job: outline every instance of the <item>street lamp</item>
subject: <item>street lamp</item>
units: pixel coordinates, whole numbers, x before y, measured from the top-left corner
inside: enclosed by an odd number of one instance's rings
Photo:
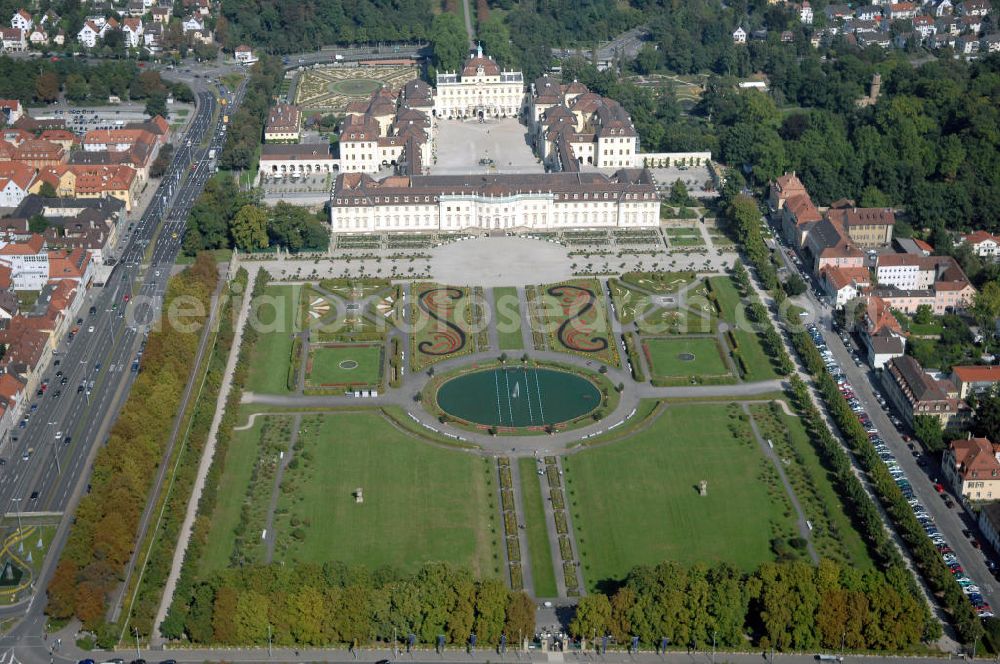
[[[18,497],[16,498],[12,498],[12,501],[17,505],[16,510],[17,519],[18,523],[18,539],[19,537],[18,548],[19,552],[23,552],[22,524],[21,521],[20,502],[24,497]]]

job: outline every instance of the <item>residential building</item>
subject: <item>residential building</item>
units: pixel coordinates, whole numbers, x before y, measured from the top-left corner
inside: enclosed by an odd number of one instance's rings
[[[34,26],[34,21],[31,13],[22,8],[15,12],[10,22],[11,28],[17,29],[26,32],[30,32]]]
[[[191,32],[204,30],[205,26],[204,19],[199,15],[192,15],[182,19],[182,29],[185,34]]]
[[[874,369],[883,369],[890,360],[901,356],[905,353],[906,339],[899,322],[892,313],[889,303],[879,297],[872,295],[867,297],[864,303],[865,308],[862,318],[856,326],[860,337],[865,347],[867,363]]]
[[[907,254],[891,254],[878,256],[876,267],[876,280],[880,287],[896,289],[899,293],[882,295],[895,300],[893,306],[909,313],[913,313],[920,304],[930,304],[935,314],[963,311],[971,305],[975,290],[957,262],[949,256],[927,256]]]
[[[803,0],[803,1],[799,9],[799,17],[801,22],[805,25],[812,25],[814,18],[813,10],[808,0]]]
[[[13,213],[11,218],[0,220],[0,230],[7,235],[20,239],[31,237],[26,221],[38,213],[44,216],[49,226],[43,235],[47,246],[51,249],[71,250],[82,249],[91,254],[95,265],[104,264],[105,253],[115,246],[125,226],[124,203],[114,197],[84,199],[74,198],[45,198],[30,194]]]
[[[130,48],[138,48],[143,42],[143,26],[141,18],[129,16],[123,20],[122,31],[125,43]]]
[[[733,31],[732,35],[732,39],[734,44],[745,44],[747,40],[748,35],[745,29],[741,25]]]
[[[953,3],[949,0],[940,0],[933,8],[932,12],[935,17],[939,17],[950,16],[954,11]]]
[[[958,389],[960,398],[965,399],[971,394],[981,394],[992,390],[1000,381],[1000,365],[973,365],[969,366],[956,366],[952,368],[951,379]]]
[[[889,5],[884,14],[889,20],[907,19],[911,19],[915,17],[917,13],[918,7],[915,3],[909,2],[897,2]]]
[[[257,61],[257,60],[252,51],[251,47],[244,45],[239,45],[234,52],[234,56],[237,63],[248,65]]]
[[[891,243],[895,217],[893,211],[888,208],[865,208],[850,207],[828,210],[827,217],[845,231],[850,240],[857,246],[865,249],[885,246]]]
[[[966,403],[958,398],[957,389],[949,382],[937,381],[925,372],[918,361],[906,354],[888,361],[882,376],[883,387],[888,398],[903,415],[908,425],[912,428],[915,423],[915,417],[923,415],[935,417],[940,420],[943,428],[956,427],[968,420],[971,411]]]
[[[15,99],[0,99],[0,117],[5,121],[4,124],[11,126],[21,118],[24,114],[22,105],[20,101]]]
[[[768,200],[770,208],[775,211],[781,210],[788,199],[795,196],[804,195],[808,196],[808,192],[793,170],[791,173],[786,173],[770,183]]]
[[[49,37],[46,31],[40,27],[35,27],[28,34],[28,43],[35,46],[43,46],[49,43]]]
[[[943,454],[942,467],[944,477],[956,493],[972,501],[991,500],[1000,498],[1000,461],[997,447],[986,438],[970,438],[958,440],[953,440]]]
[[[979,510],[977,521],[984,539],[991,546],[993,551],[1000,550],[1000,503],[990,502],[982,505]]]
[[[165,25],[170,21],[172,10],[168,7],[153,7],[150,12],[154,23]]]
[[[35,171],[31,167],[19,162],[0,162],[0,208],[14,208],[26,197],[31,186],[35,179]]]
[[[993,33],[995,34],[990,34],[983,37],[980,44],[980,53],[995,53],[1000,52],[1000,33]]]
[[[811,267],[813,273],[819,275],[824,268],[834,266],[852,268],[864,267],[865,254],[852,243],[849,238],[839,226],[828,218],[824,218],[809,227],[805,243],[806,252],[812,263]]]
[[[798,248],[804,247],[807,241],[809,230],[817,223],[822,220],[822,216],[807,193],[793,195],[784,201],[781,210],[781,218],[782,232],[788,241]]]
[[[956,9],[956,13],[960,16],[977,16],[981,17],[986,16],[990,13],[991,5],[989,0],[966,0],[957,4]]]
[[[831,298],[834,308],[839,308],[848,302],[860,296],[864,290],[871,286],[871,276],[869,271],[866,267],[856,268],[832,266],[823,270],[821,274],[821,281],[827,294]]]
[[[12,279],[15,290],[25,290],[36,291],[41,289],[47,281],[48,275],[48,258],[47,247],[41,235],[34,234],[25,242],[0,242],[0,262],[10,268],[12,272]]]
[[[1000,255],[1000,238],[983,230],[978,230],[971,233],[959,236],[959,244],[968,244],[976,255],[982,257],[990,257]]]
[[[435,117],[453,118],[519,117],[524,100],[524,83],[522,73],[518,71],[501,71],[495,60],[483,55],[481,45],[474,56],[464,62],[461,72],[438,72],[436,79]]]
[[[659,225],[659,198],[651,174],[645,169],[623,169],[610,176],[597,173],[565,173],[446,176],[391,176],[378,181],[362,173],[343,173],[338,176],[330,203],[332,232],[457,231],[472,229],[534,229],[630,227],[654,227]]]
[[[298,108],[293,105],[279,102],[270,109],[264,131],[264,143],[298,143],[301,137],[301,114]]]
[[[26,31],[15,28],[0,28],[0,41],[2,41],[2,50],[8,52],[19,52],[27,50],[28,44]]]
[[[91,20],[87,20],[77,34],[77,41],[87,48],[94,48],[102,34],[101,29]]]

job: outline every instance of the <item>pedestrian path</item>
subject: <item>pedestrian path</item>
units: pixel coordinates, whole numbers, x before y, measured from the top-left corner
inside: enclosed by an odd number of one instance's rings
[[[278,469],[276,471],[265,524],[266,539],[265,546],[266,550],[265,560],[268,564],[272,562],[276,543],[276,529],[273,524],[284,473],[293,457],[302,422],[302,413],[293,416],[288,446],[281,458]]]
[[[815,549],[812,537],[812,530],[799,500],[784,470],[782,461],[774,450],[770,441],[764,439],[750,410],[749,405],[744,403],[742,408],[747,417],[754,436],[763,454],[774,466],[785,492],[791,503],[796,513],[796,522],[800,537],[807,541],[807,549],[813,564],[818,564],[819,557]]]

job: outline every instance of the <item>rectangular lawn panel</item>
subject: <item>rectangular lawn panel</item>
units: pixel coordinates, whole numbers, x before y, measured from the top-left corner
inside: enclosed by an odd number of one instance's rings
[[[594,448],[564,458],[569,500],[573,511],[575,533],[589,590],[622,580],[635,565],[652,565],[664,560],[676,560],[682,564],[727,562],[743,570],[751,570],[762,562],[775,559],[770,546],[771,538],[795,531],[792,510],[778,497],[784,493],[761,478],[773,476],[773,470],[748,432],[735,436],[733,430],[740,422],[729,418],[731,411],[724,405],[687,404],[668,407],[654,422],[625,441]],[[698,495],[699,481],[708,481],[707,496]]]
[[[694,338],[648,338],[644,340],[653,375],[661,377],[697,376],[717,376],[726,375],[730,373],[722,356],[716,339],[708,337],[698,337]]]
[[[499,342],[501,350],[520,350],[524,348],[522,332],[522,320],[516,287],[498,287],[493,289],[494,308],[493,315],[494,323],[497,327]]]
[[[376,385],[382,381],[382,347],[378,345],[328,345],[312,347],[310,351],[310,357],[306,381],[309,386]]]
[[[841,496],[833,486],[831,475],[824,467],[817,451],[800,419],[784,412],[773,403],[750,406],[751,412],[759,427],[762,435],[773,442],[775,451],[784,459],[790,460],[785,470],[807,517],[813,525],[812,538],[820,556],[838,561],[847,566],[864,569],[872,568],[873,564],[867,546],[854,526]]]
[[[257,393],[279,394],[288,392],[287,381],[288,369],[291,359],[292,337],[298,328],[296,324],[300,286],[294,285],[267,286],[260,302],[255,304],[248,324],[256,325],[259,332],[256,343],[251,353],[246,390]]]
[[[229,566],[246,493],[257,459],[258,447],[265,419],[263,416],[257,416],[252,427],[246,430],[237,430],[233,432],[226,454],[223,470],[219,481],[217,502],[211,517],[211,525],[200,562],[200,570],[206,574]]]
[[[304,418],[297,449],[283,479],[275,523],[277,539],[275,562],[285,560],[317,563],[338,560],[375,569],[385,564],[409,572],[429,561],[444,561],[470,568],[479,576],[499,576],[499,518],[493,467],[490,460],[429,445],[396,428],[377,411],[368,411]],[[365,502],[357,504],[353,492],[361,487]]]
[[[557,587],[545,517],[543,499],[537,469],[536,459],[524,457],[518,460],[524,509],[523,519],[525,523],[529,555],[530,555],[535,597],[556,597]]]
[[[777,377],[771,359],[762,347],[759,336],[755,330],[750,329],[745,310],[745,304],[730,277],[721,276],[709,278],[721,311],[720,316],[729,324],[738,343],[738,352],[743,358],[748,374],[742,378],[747,382],[769,380]]]

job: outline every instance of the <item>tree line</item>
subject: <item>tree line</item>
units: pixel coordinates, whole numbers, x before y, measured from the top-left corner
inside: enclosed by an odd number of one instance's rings
[[[257,167],[256,158],[257,150],[263,139],[263,131],[268,111],[275,93],[284,75],[280,61],[276,58],[264,56],[251,68],[243,99],[238,109],[230,115],[225,145],[218,162],[221,169],[232,170],[246,170]]]
[[[609,636],[611,643],[626,645],[636,636],[644,647],[659,646],[665,637],[672,646],[706,648],[714,641],[719,648],[744,648],[749,640],[755,647],[794,650],[844,647],[855,650],[906,651],[937,635],[939,627],[912,587],[912,580],[903,566],[863,571],[823,559],[817,566],[801,562],[768,562],[747,574],[724,563],[686,567],[673,562],[634,568],[614,594],[593,593],[582,598],[569,630],[576,639]],[[185,588],[187,594],[170,618],[171,638],[184,638],[198,645],[264,645],[269,638],[280,647],[389,643],[394,635],[401,644],[412,634],[418,644],[436,644],[440,635],[448,644],[464,646],[474,637],[481,648],[497,647],[504,635],[512,648],[522,637],[534,637],[535,605],[525,593],[509,591],[500,579],[475,579],[467,570],[433,562],[408,575],[386,568],[372,570],[330,562],[320,565],[311,564],[254,566],[225,570]]]
[[[88,630],[103,627],[109,599],[124,579],[124,569],[134,548],[140,515],[147,500],[152,479],[162,459],[163,450],[196,354],[199,333],[173,324],[164,324],[150,333],[142,360],[142,369],[134,383],[127,401],[94,462],[89,493],[83,497],[76,512],[73,526],[48,589],[47,614],[60,620],[78,618]],[[170,311],[171,303],[181,298],[196,298],[202,305],[202,312],[192,312],[185,316],[185,323],[202,323],[209,309],[210,298],[218,279],[216,265],[210,254],[200,254],[190,267],[169,281],[163,311]]]
[[[193,405],[184,443],[180,450],[171,481],[171,489],[164,498],[163,515],[155,532],[140,580],[134,588],[134,600],[128,620],[129,634],[133,627],[143,637],[150,634],[171,567],[182,524],[215,412],[216,403],[235,333],[235,325],[241,300],[239,296],[246,296],[248,285],[248,272],[241,267],[234,278],[222,289],[220,309],[217,318],[217,333],[206,365],[203,380],[196,375],[193,380],[202,380],[197,401]],[[118,626],[113,630],[99,630],[98,645],[102,647],[112,647],[123,630]],[[229,394],[227,405],[231,412],[233,395]],[[234,418],[230,415],[225,421],[229,423]]]
[[[295,252],[306,251],[324,251],[330,246],[326,220],[323,211],[315,215],[304,208],[281,202],[272,207],[260,205],[255,194],[241,191],[230,174],[221,174],[209,180],[193,206],[186,223],[183,250],[189,255],[196,255],[199,251],[234,248],[246,251],[256,251],[272,246]]]
[[[822,359],[807,332],[799,330],[791,334],[793,345],[806,367],[816,380],[818,389],[844,439],[851,449],[903,541],[909,550],[918,569],[940,602],[944,606],[960,640],[965,643],[970,643],[982,635],[982,627],[968,600],[914,514],[912,509],[875,449],[866,432],[840,392],[836,382],[826,369]],[[808,403],[807,387],[796,376],[793,380],[793,391],[799,404]],[[877,527],[881,527],[876,514],[870,513],[866,521]],[[846,458],[840,463],[847,470],[849,466]]]
[[[192,102],[194,97],[188,86],[181,83],[170,83],[163,81],[158,72],[141,70],[134,61],[105,61],[98,64],[89,64],[73,59],[60,59],[54,62],[49,59],[16,59],[3,55],[0,59],[0,97],[20,100],[24,102],[51,102],[59,99],[61,93],[65,93],[66,98],[75,103],[95,102],[106,103],[109,96],[117,96],[124,100],[146,100],[153,96],[161,96],[164,100],[169,92],[179,101]]]
[[[228,450],[233,438],[233,429],[237,423],[238,411],[249,369],[249,359],[258,338],[258,333],[254,325],[246,325],[243,330],[240,348],[232,379],[229,395],[216,437],[216,448],[198,506],[197,514],[171,604],[160,628],[161,635],[176,639],[183,637],[195,587],[201,583],[199,565],[210,531],[213,514],[219,498],[218,489],[228,455]],[[260,268],[249,293],[252,302],[263,295],[270,279],[269,272]],[[138,628],[148,635],[151,631],[151,624],[137,624]]]
[[[255,44],[270,53],[286,53],[310,51],[325,45],[426,40],[433,13],[431,0],[299,0],[293,3],[280,0],[223,0],[217,31],[221,42],[230,49],[242,43]]]

